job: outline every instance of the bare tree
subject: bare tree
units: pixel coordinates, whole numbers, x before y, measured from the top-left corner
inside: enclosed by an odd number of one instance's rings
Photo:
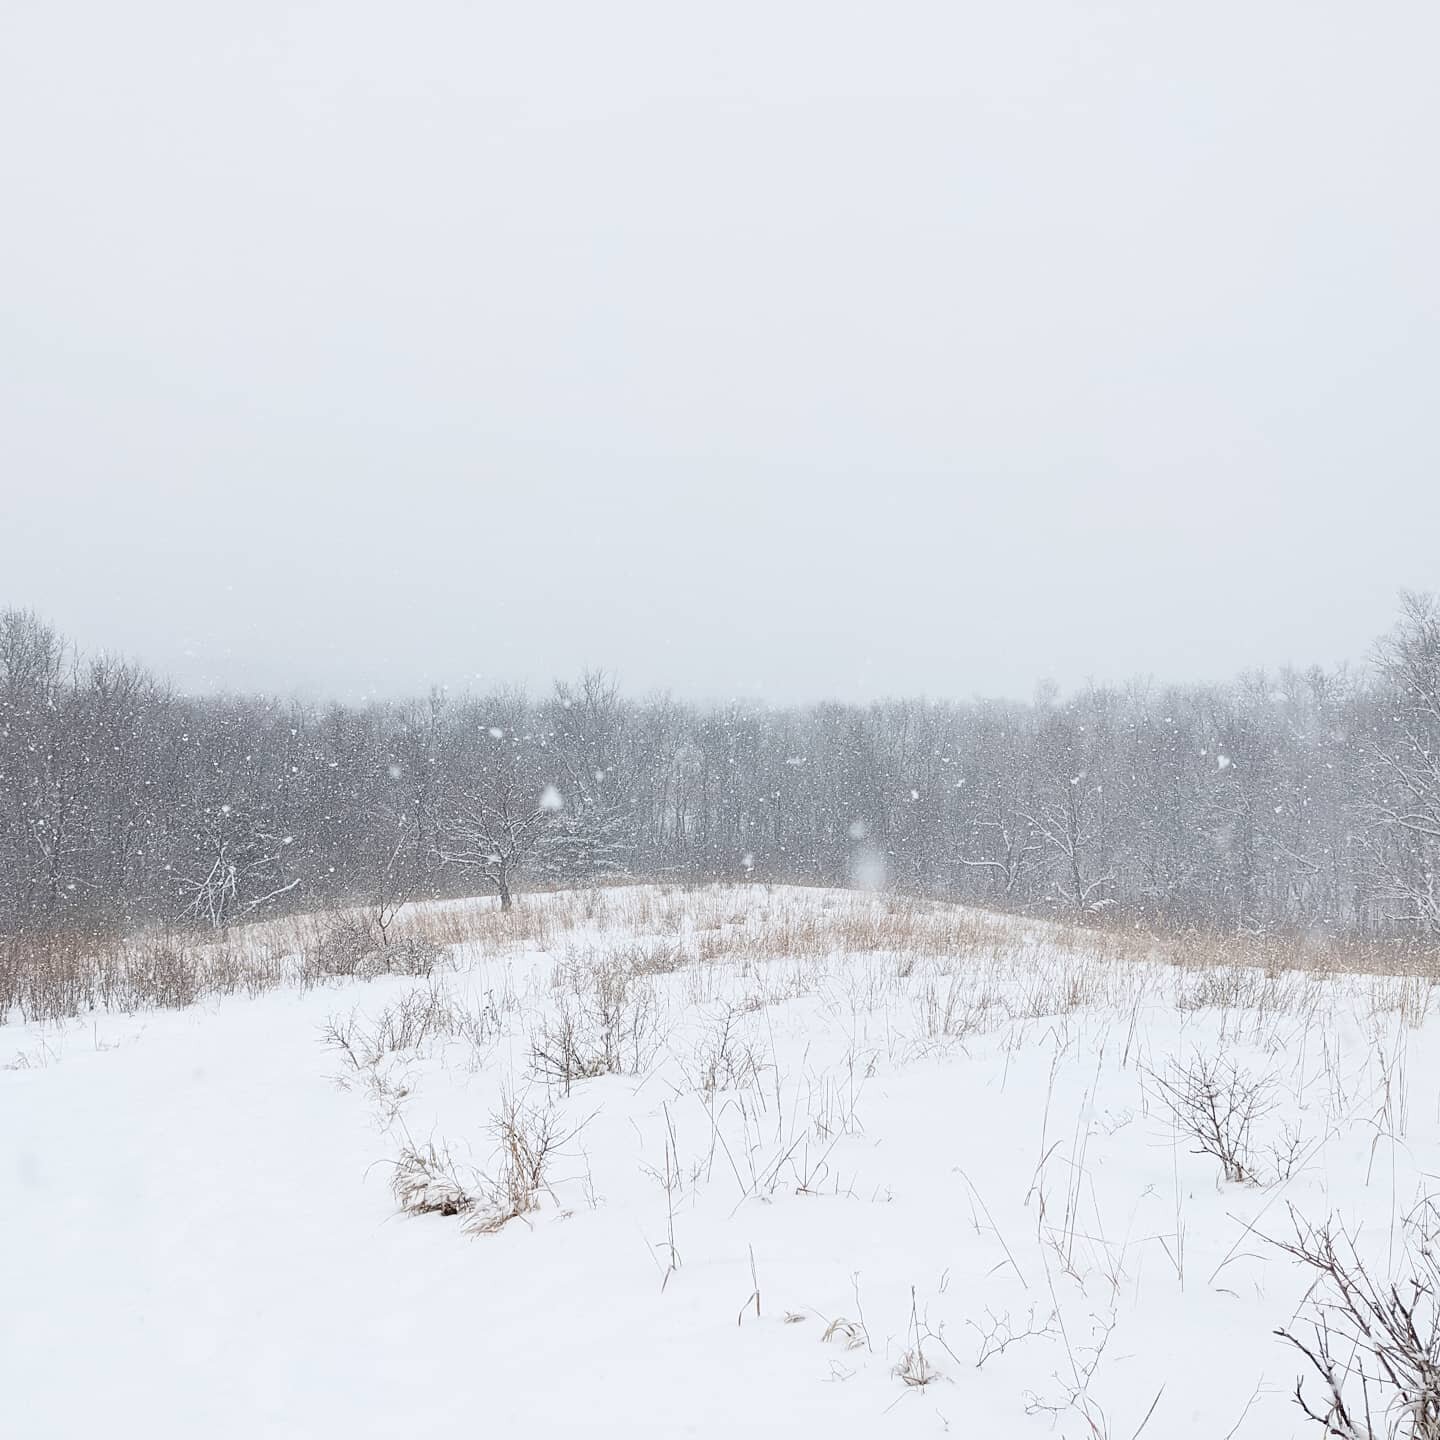
[[[863,870],[909,890],[1025,910],[1058,904],[1078,914],[1113,905],[1172,923],[1248,929],[1301,925],[1381,929],[1433,942],[1440,933],[1440,614],[1433,599],[1405,596],[1398,628],[1379,646],[1371,675],[1282,672],[1215,687],[1091,689],[1067,701],[1046,693],[1032,704],[899,701],[792,708],[626,701],[610,678],[593,671],[536,706],[511,693],[462,702],[335,704],[319,710],[256,696],[178,696],[136,666],[107,657],[84,661],[45,623],[22,611],[0,612],[0,943],[28,931],[112,930],[150,919],[222,926],[275,909],[362,903],[382,934],[406,901],[480,883],[510,905],[522,873],[567,885],[635,874],[842,884]]]
[[[1109,815],[1103,770],[1104,736],[1093,720],[1099,707],[1093,691],[1086,713],[1091,719],[1090,725],[1071,707],[1048,718],[1041,730],[1034,759],[1037,784],[1024,818],[1047,846],[1055,893],[1068,908],[1087,913],[1108,904],[1113,877],[1106,865]]]
[[[1391,713],[1383,718],[1378,737],[1369,746],[1374,772],[1372,810],[1376,825],[1367,850],[1380,895],[1396,907],[1400,919],[1431,934],[1440,934],[1440,606],[1433,597],[1404,593],[1400,625],[1377,648],[1377,662],[1390,688]]]
[[[495,891],[503,911],[512,907],[515,881],[563,803],[560,793],[538,762],[544,753],[543,737],[528,729],[532,716],[519,698],[507,695],[494,704],[471,709],[467,718],[477,735],[473,748],[467,751],[468,769],[451,777],[443,811],[440,845],[442,863],[474,873]]]
[[[275,832],[265,821],[225,801],[206,805],[197,817],[192,867],[173,874],[180,907],[176,919],[199,922],[218,932],[279,900],[301,886],[301,876],[287,874],[284,856],[293,838]]]

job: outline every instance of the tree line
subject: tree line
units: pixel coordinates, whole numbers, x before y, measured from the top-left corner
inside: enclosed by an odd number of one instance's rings
[[[0,936],[166,924],[218,928],[280,912],[360,902],[383,934],[397,908],[414,899],[492,890],[506,906],[520,883],[590,884],[624,877],[871,884],[1025,911],[1079,915],[1112,912],[1154,921],[1242,931],[1317,926],[1348,932],[1440,934],[1440,608],[1430,596],[1403,595],[1398,622],[1363,670],[1283,670],[1217,686],[1133,684],[1020,703],[910,701],[782,707],[629,699],[597,672],[536,699],[514,690],[400,702],[316,705],[254,696],[187,697],[132,661],[82,655],[32,612],[0,613]]]

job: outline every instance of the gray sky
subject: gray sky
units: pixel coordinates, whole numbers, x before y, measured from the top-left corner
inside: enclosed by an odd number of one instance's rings
[[[524,3],[10,0],[0,13],[0,518],[0,602],[36,607],[88,648],[123,648],[193,689],[221,685],[349,694],[615,669],[627,689],[805,698],[1032,693],[1038,679],[1220,678],[1250,665],[1359,659],[1392,617],[1396,587],[1440,588],[1439,6],[1314,1],[901,3],[528,0]]]

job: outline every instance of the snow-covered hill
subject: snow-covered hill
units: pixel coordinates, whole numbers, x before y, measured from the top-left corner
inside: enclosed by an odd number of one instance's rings
[[[588,1433],[1147,1437],[1265,1440],[1320,1434],[1291,1397],[1298,1376],[1318,1409],[1329,1403],[1309,1361],[1272,1332],[1284,1326],[1309,1343],[1315,1272],[1273,1242],[1295,1242],[1296,1225],[1339,1217],[1377,1276],[1403,1278],[1439,1163],[1440,1033],[1428,980],[1185,963],[1098,935],[841,892],[715,887],[530,897],[508,918],[476,902],[434,910],[414,934],[461,938],[399,977],[323,979],[303,966],[265,993],[208,998],[189,1008],[0,1026],[0,1429],[17,1436],[282,1437]]]

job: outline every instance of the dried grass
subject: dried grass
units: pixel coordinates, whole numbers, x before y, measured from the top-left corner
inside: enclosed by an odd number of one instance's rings
[[[1231,1008],[1256,1002],[1298,1004],[1275,988],[1287,977],[1359,974],[1403,981],[1385,1003],[1422,1019],[1440,972],[1440,952],[1434,944],[1313,932],[1226,936],[1192,930],[1166,931],[1113,922],[1078,925],[999,915],[931,900],[766,886],[659,886],[647,885],[533,894],[507,912],[487,900],[446,900],[407,907],[388,923],[382,939],[370,910],[354,907],[237,927],[219,936],[156,929],[125,936],[66,932],[0,938],[0,1020],[51,1021],[94,1012],[181,1007],[209,997],[388,974],[429,976],[450,954],[455,964],[579,946],[604,932],[635,937],[610,955],[619,969],[638,977],[689,968],[698,1000],[706,999],[703,971],[718,964],[749,967],[757,977],[757,1004],[813,991],[833,962],[862,955],[883,957],[903,979],[931,962],[943,974],[978,966],[1017,974],[1041,952],[1072,957],[1063,979],[1053,966],[1038,970],[1027,1009],[1034,1015],[1059,1013],[1102,998],[1115,962],[1159,963],[1177,972],[1177,1002],[1188,1008]],[[936,1035],[952,1036],[968,1022],[936,991],[931,1024]]]

